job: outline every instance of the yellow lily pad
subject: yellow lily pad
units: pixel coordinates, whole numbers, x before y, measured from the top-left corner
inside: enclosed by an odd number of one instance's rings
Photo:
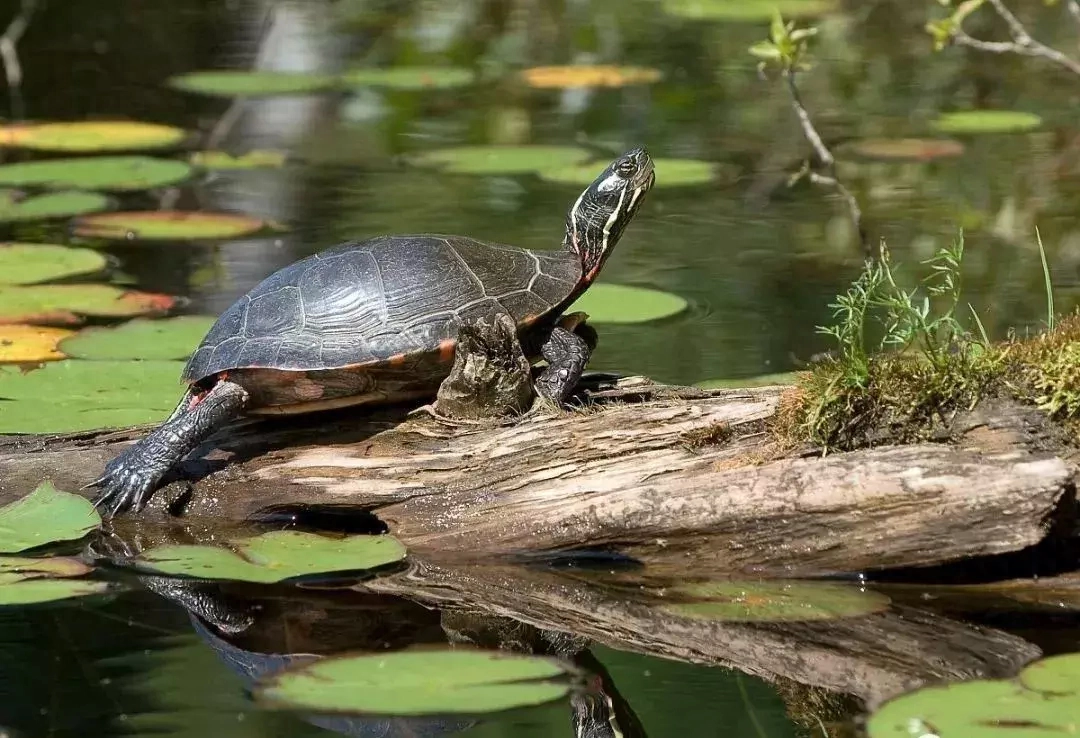
[[[184,130],[173,126],[136,121],[114,120],[109,121],[51,122],[19,123],[0,126],[0,145],[43,151],[62,152],[94,152],[145,150],[173,147],[183,141],[187,134]]]
[[[59,348],[59,342],[73,335],[74,331],[59,328],[20,324],[0,325],[0,363],[34,363],[59,360],[67,357]]]
[[[536,88],[568,88],[621,87],[639,84],[649,84],[659,81],[664,75],[657,69],[643,67],[604,65],[562,65],[537,67],[524,70],[521,74],[527,85]]]
[[[249,235],[262,229],[267,224],[262,220],[250,216],[228,213],[192,211],[133,211],[96,214],[78,218],[73,225],[74,235],[87,238],[134,241],[145,240],[229,239]]]

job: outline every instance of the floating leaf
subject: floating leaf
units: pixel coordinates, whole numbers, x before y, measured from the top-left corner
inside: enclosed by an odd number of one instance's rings
[[[83,217],[76,220],[72,230],[79,237],[118,240],[173,240],[226,239],[235,238],[256,232],[267,226],[264,221],[248,216],[226,213],[181,211],[132,211],[106,213]]]
[[[724,621],[803,621],[822,620],[863,615],[887,608],[891,600],[884,595],[841,582],[767,581],[713,581],[679,586],[672,591],[673,595],[695,599],[690,602],[677,602],[661,606],[665,611],[691,618]]]
[[[117,121],[45,122],[0,125],[0,145],[44,151],[67,152],[91,152],[144,150],[171,147],[181,142],[187,135],[184,130],[171,126],[151,123],[121,120]]]
[[[60,348],[66,355],[74,358],[96,360],[121,360],[125,359],[154,360],[185,359],[194,351],[217,318],[198,316],[181,316],[173,318],[157,320],[138,319],[129,321],[115,327],[94,327],[85,329],[63,341]]]
[[[43,578],[70,577],[82,576],[92,571],[91,567],[75,558],[65,557],[54,557],[38,558],[6,556],[0,556],[0,577],[4,577],[4,582],[21,581]]]
[[[73,581],[68,578],[83,576],[91,571],[91,567],[73,558],[63,557],[31,558],[0,556],[0,606],[22,605],[53,601],[104,592],[108,587],[106,582]]]
[[[664,187],[692,185],[707,183],[717,178],[721,172],[721,166],[717,163],[688,159],[674,159],[658,158],[653,161],[656,175],[655,187]],[[583,186],[590,184],[604,169],[606,162],[592,162],[568,166],[557,165],[539,171],[539,176],[546,181]]]
[[[68,337],[74,335],[73,331],[65,329],[30,325],[8,325],[0,324],[0,363],[35,363],[58,360],[66,358],[58,347],[59,342]]]
[[[433,150],[414,156],[410,161],[417,166],[437,167],[447,172],[467,174],[504,175],[522,174],[573,166],[590,158],[590,153],[586,150],[570,147],[531,145],[521,146],[493,146],[467,146]],[[603,167],[592,176],[597,176]]]
[[[19,187],[39,187],[53,189],[107,190],[112,191],[135,191],[171,185],[188,178],[192,170],[186,162],[142,156],[115,156],[113,157],[65,158],[0,165],[0,186]]]
[[[351,86],[366,86],[402,90],[443,89],[462,87],[472,84],[476,78],[474,71],[466,68],[442,67],[404,66],[385,68],[358,68],[345,73],[343,79],[344,83]]]
[[[1029,131],[1041,127],[1042,121],[1038,115],[1022,111],[996,110],[971,110],[943,114],[931,124],[933,128],[943,133],[956,134],[1008,133]]]
[[[647,84],[659,81],[663,76],[660,70],[645,67],[598,65],[566,65],[537,67],[524,70],[522,76],[528,85],[537,88],[563,88],[620,87],[638,84]]]
[[[173,77],[167,82],[171,86],[185,91],[215,96],[234,97],[256,97],[318,93],[333,88],[337,82],[335,77],[321,74],[293,72],[226,70],[212,70],[189,73]]]
[[[1080,654],[1072,653],[1047,657],[1032,663],[1022,670],[1018,676],[1020,683],[1030,690],[1057,695],[1071,694],[1080,700]],[[1076,705],[1080,709],[1080,701]]]
[[[108,259],[102,254],[94,250],[72,248],[58,245],[26,243],[0,243],[0,285],[25,285],[67,278],[72,276],[97,272],[105,268]]]
[[[657,290],[640,287],[602,283],[594,283],[586,292],[573,303],[575,311],[582,311],[588,314],[590,323],[638,323],[670,317],[681,313],[688,307],[688,303],[679,296]]]
[[[66,284],[62,285],[37,285],[6,287],[0,290],[0,324],[20,323],[65,325],[81,322],[81,316],[108,317],[128,317],[166,313],[175,303],[175,298],[166,295],[125,290],[111,285],[93,284]]]
[[[93,505],[89,500],[81,496],[57,490],[51,483],[46,481],[40,484],[34,491],[22,498],[0,508],[0,553],[16,553],[56,542],[78,540],[101,524],[101,519]]]
[[[694,385],[703,389],[725,389],[730,388],[734,389],[778,385],[795,385],[799,377],[800,372],[787,372],[761,375],[753,377],[705,380]]]
[[[260,703],[273,707],[325,713],[351,713],[408,716],[487,713],[543,704],[567,697],[571,688],[568,669],[554,659],[498,652],[459,649],[403,651],[379,654],[327,658],[276,673],[257,684],[254,695]]]
[[[81,580],[57,579],[39,579],[0,585],[0,606],[18,606],[51,602],[105,593],[109,588],[108,582]]]
[[[147,550],[137,556],[133,563],[141,570],[163,574],[201,578],[270,583],[302,576],[367,570],[402,560],[406,554],[404,546],[394,537],[361,535],[335,538],[297,531],[275,531],[251,538],[228,541],[228,547],[204,545],[166,545]]]
[[[63,192],[29,196],[14,190],[0,190],[0,222],[16,222],[65,218],[105,210],[110,206],[110,200],[103,194],[87,192]]]
[[[838,153],[849,154],[866,159],[877,160],[926,161],[963,155],[965,148],[961,142],[949,139],[898,138],[894,139],[879,138],[855,141],[839,149]]]
[[[51,362],[27,373],[14,367],[0,367],[0,414],[0,433],[55,433],[134,425],[160,421],[174,408],[181,394],[180,376],[185,363],[176,361],[66,361]]]
[[[195,152],[190,157],[191,164],[202,169],[221,171],[236,171],[269,168],[280,168],[286,163],[288,156],[287,152],[272,150],[255,150],[235,156],[223,151],[216,151],[212,150]]]
[[[778,11],[785,20],[821,15],[834,10],[838,4],[837,0],[664,0],[662,6],[666,13],[680,17],[692,19],[758,22],[769,22]]]

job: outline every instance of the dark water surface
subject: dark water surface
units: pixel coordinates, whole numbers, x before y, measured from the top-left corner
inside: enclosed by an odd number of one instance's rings
[[[685,21],[662,14],[658,0],[330,2],[52,0],[42,3],[20,45],[25,116],[36,119],[136,118],[178,124],[217,137],[226,149],[287,148],[303,162],[286,170],[222,175],[198,191],[178,191],[178,205],[243,210],[289,224],[283,235],[214,245],[140,244],[109,249],[140,288],[190,297],[189,312],[217,313],[274,269],[338,241],[392,232],[456,233],[537,248],[557,248],[575,190],[525,177],[452,177],[404,168],[400,155],[463,143],[580,143],[610,152],[645,143],[654,155],[722,161],[726,175],[713,185],[654,190],[606,267],[602,280],[665,289],[691,301],[691,310],[673,319],[634,326],[604,325],[593,366],[683,383],[787,371],[829,346],[814,328],[829,319],[828,302],[857,273],[862,260],[841,202],[818,188],[783,185],[808,152],[781,85],[760,80],[745,49],[766,34],[766,24]],[[803,95],[828,141],[928,135],[928,123],[941,111],[979,107],[1024,109],[1041,114],[1046,124],[1036,133],[966,138],[964,156],[925,163],[842,163],[840,171],[862,203],[871,238],[886,237],[897,262],[914,265],[966,228],[966,294],[993,335],[1037,324],[1045,312],[1034,226],[1043,234],[1062,313],[1075,307],[1080,266],[1080,82],[1035,60],[952,50],[934,54],[922,27],[935,2],[853,1],[821,20],[813,71],[803,76]],[[136,590],[110,602],[0,611],[0,736],[328,736],[304,719],[257,711],[245,695],[240,665],[180,608],[155,594]],[[533,91],[507,83],[423,95],[395,92],[254,100],[229,127],[221,123],[230,101],[179,93],[162,85],[171,74],[216,67],[335,71],[351,66],[416,63],[476,66],[491,73],[575,61],[654,66],[666,79],[649,87],[584,92]],[[598,646],[591,652],[640,723],[626,735],[770,738],[814,734],[789,719],[779,692],[754,676]],[[445,623],[390,598],[365,610],[373,624],[352,647],[440,641]],[[492,719],[460,734],[474,736],[572,736],[566,704]],[[1041,38],[1075,52],[1080,34],[1056,21],[1062,15],[1032,13],[1031,27]],[[281,653],[294,637],[311,640],[309,620],[280,619],[281,628],[246,653]],[[996,613],[991,624],[1032,637],[1051,632],[1046,622]],[[1059,614],[1047,650],[1077,649],[1076,619]],[[335,723],[327,726],[350,735],[410,735],[378,732],[385,726]],[[321,615],[297,600],[297,612]]]

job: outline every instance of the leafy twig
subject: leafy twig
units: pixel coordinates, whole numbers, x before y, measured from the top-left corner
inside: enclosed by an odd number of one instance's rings
[[[38,0],[21,0],[20,9],[0,37],[0,58],[3,64],[6,79],[12,101],[13,117],[18,118],[23,118],[21,92],[22,70],[17,51],[17,44],[24,33],[36,8]]]

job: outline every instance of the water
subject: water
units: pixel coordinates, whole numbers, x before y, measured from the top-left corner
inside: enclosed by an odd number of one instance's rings
[[[720,161],[726,176],[711,185],[655,190],[603,271],[603,280],[668,290],[691,301],[690,311],[670,320],[631,326],[604,326],[592,365],[679,383],[790,370],[829,346],[814,328],[829,319],[828,303],[862,264],[842,203],[821,188],[783,185],[808,153],[780,83],[760,80],[745,49],[767,33],[764,24],[686,22],[663,15],[654,0],[436,3],[195,1],[153,2],[70,0],[42,4],[18,48],[25,78],[19,102],[31,119],[134,118],[172,123],[201,131],[227,149],[286,147],[304,162],[299,168],[221,175],[201,189],[166,194],[180,205],[244,210],[289,224],[283,234],[210,246],[133,244],[109,249],[133,283],[144,289],[188,296],[190,313],[217,313],[274,269],[338,241],[390,232],[453,232],[535,248],[555,248],[575,192],[526,177],[458,178],[407,169],[399,158],[426,149],[464,143],[581,143],[612,152],[645,142],[654,154]],[[872,241],[885,236],[897,262],[911,266],[966,228],[965,290],[992,335],[1036,325],[1046,310],[1033,228],[1038,225],[1047,248],[1060,312],[1074,309],[1080,263],[1080,134],[1075,125],[1080,83],[1036,60],[950,50],[934,54],[922,29],[931,3],[853,2],[821,21],[814,69],[802,77],[802,95],[826,138],[836,144],[861,138],[928,135],[928,124],[940,111],[978,106],[1025,109],[1042,115],[1047,124],[1034,134],[968,138],[964,156],[925,163],[842,163],[840,172],[862,204]],[[81,603],[0,612],[0,726],[16,736],[135,735],[307,736],[327,733],[297,717],[261,712],[246,698],[243,682],[177,605],[137,587],[104,604]],[[227,126],[230,102],[173,92],[162,85],[171,74],[219,66],[335,71],[356,64],[422,63],[479,65],[489,71],[585,60],[658,67],[667,77],[654,87],[590,92],[532,92],[513,84],[425,95],[389,93],[253,101]],[[790,719],[775,687],[738,669],[692,665],[692,653],[668,660],[641,654],[614,636],[591,650],[648,736],[784,737],[807,733]],[[366,611],[373,628],[355,638],[352,647],[439,641],[445,636],[438,612],[385,596]],[[251,652],[278,653],[303,634],[305,649],[331,645],[310,633],[325,611],[288,591]],[[474,736],[571,736],[568,708],[561,705],[495,718],[465,733]],[[1031,18],[1031,31],[1068,52],[1077,51],[1077,33],[1048,13]],[[1041,616],[1018,618],[1015,604],[994,615],[992,625],[1030,635],[1049,627]],[[1058,615],[1050,650],[1077,648],[1076,618]],[[791,658],[814,641],[791,636]],[[730,662],[756,674],[748,659]],[[850,725],[854,707],[837,722]]]

